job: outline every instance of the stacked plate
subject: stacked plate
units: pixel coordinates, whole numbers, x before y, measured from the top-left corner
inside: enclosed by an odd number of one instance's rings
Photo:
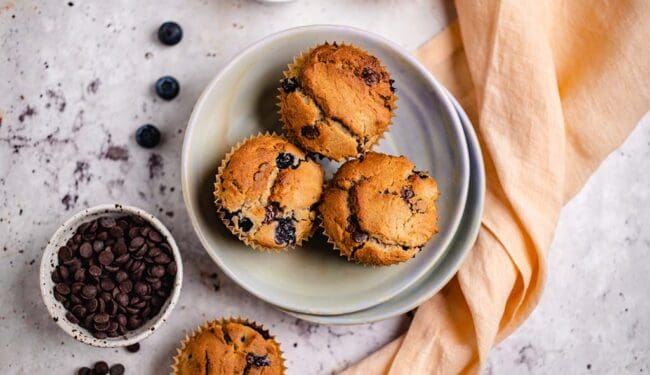
[[[227,275],[252,294],[301,319],[328,324],[356,324],[384,319],[411,310],[433,295],[449,281],[472,246],[478,232],[483,205],[485,180],[481,152],[471,124],[454,98],[407,52],[381,37],[356,29],[340,26],[309,26],[285,31],[266,38],[247,49],[234,59],[213,79],[197,102],[187,128],[182,155],[182,185],[185,202],[195,230],[206,250]],[[415,258],[403,264],[386,267],[368,267],[352,263],[341,257],[317,234],[306,246],[282,253],[264,253],[251,250],[231,235],[218,219],[213,203],[212,192],[216,169],[225,153],[238,141],[252,134],[268,131],[279,131],[276,112],[276,96],[282,72],[295,55],[325,41],[347,42],[361,47],[378,57],[387,67],[396,82],[399,98],[394,124],[375,150],[392,154],[403,154],[413,161],[419,169],[426,170],[437,180],[442,194],[439,200],[440,232]],[[324,163],[330,175],[339,165],[335,163]]]

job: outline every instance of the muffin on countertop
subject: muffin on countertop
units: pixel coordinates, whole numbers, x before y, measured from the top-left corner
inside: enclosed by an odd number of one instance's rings
[[[279,112],[284,128],[290,137],[306,149],[337,161],[352,157],[370,150],[378,141],[390,125],[396,106],[397,97],[389,73],[377,58],[354,46],[325,43],[314,48],[296,58],[284,73],[286,78],[281,81],[279,100]]]
[[[215,203],[222,219],[231,232],[248,245],[256,249],[280,250],[298,245],[313,233],[316,216],[315,204],[319,201],[322,191],[324,174],[320,164],[306,156],[304,152],[280,136],[269,134],[265,134],[252,137],[235,147],[224,159],[219,169],[214,188]]]
[[[323,220],[322,224],[325,234],[340,252],[350,260],[365,264],[378,265],[389,265],[405,261],[415,256],[438,230],[438,216],[436,203],[439,193],[436,181],[425,173],[415,170],[415,165],[404,156],[391,156],[370,151],[362,158],[348,161],[338,170],[323,194],[320,210]]]
[[[197,374],[214,375],[280,375],[284,373],[285,368],[281,350],[279,344],[262,327],[244,320],[234,319],[208,322],[183,341],[174,360],[172,375],[193,375]]]

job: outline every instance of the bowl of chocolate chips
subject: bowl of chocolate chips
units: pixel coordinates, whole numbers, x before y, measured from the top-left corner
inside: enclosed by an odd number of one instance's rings
[[[177,302],[180,292],[182,280],[182,264],[179,250],[169,231],[156,217],[138,208],[117,204],[97,206],[83,210],[69,219],[55,232],[45,248],[41,262],[40,281],[42,296],[52,318],[62,329],[77,340],[98,347],[114,347],[127,346],[145,339],[163,324]]]

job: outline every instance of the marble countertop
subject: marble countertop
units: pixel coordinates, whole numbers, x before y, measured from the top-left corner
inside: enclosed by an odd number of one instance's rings
[[[166,374],[178,341],[197,324],[215,317],[233,315],[249,316],[269,327],[283,344],[291,374],[333,374],[381,347],[408,328],[408,317],[403,316],[367,325],[336,327],[311,324],[292,318],[248,294],[225,277],[202,249],[189,224],[179,187],[180,152],[185,124],[194,103],[207,81],[239,50],[270,33],[298,25],[329,23],[352,25],[376,32],[412,50],[444,27],[455,16],[447,1],[348,0],[306,1],[270,5],[249,1],[192,0],[186,1],[66,1],[0,0],[0,277],[0,370],[1,374],[68,373],[99,360],[127,365],[127,373]],[[647,289],[650,277],[650,115],[645,118],[621,149],[612,154],[574,200],[564,209],[549,259],[549,282],[539,307],[523,327],[494,350],[484,373],[637,373],[650,371],[650,306]],[[184,254],[185,275],[183,293],[168,323],[143,343],[138,355],[121,349],[99,349],[83,345],[65,334],[49,317],[39,295],[38,270],[41,252],[52,233],[62,221],[84,207],[115,201],[138,206],[158,215],[175,237]],[[163,143],[152,151],[139,148],[132,137],[136,128],[143,123],[154,123],[163,131]],[[176,47],[164,47],[155,40],[156,28],[165,20],[175,20],[184,27],[184,40]],[[160,102],[153,93],[153,82],[162,75],[174,75],[181,83],[181,95],[172,102]]]

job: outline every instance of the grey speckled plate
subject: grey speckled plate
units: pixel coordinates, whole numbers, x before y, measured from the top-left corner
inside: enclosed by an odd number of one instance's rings
[[[415,308],[437,293],[453,276],[456,270],[472,247],[478,235],[484,205],[485,187],[485,175],[481,149],[472,125],[467,116],[455,99],[450,95],[451,99],[459,113],[468,143],[471,171],[468,199],[459,230],[454,237],[449,250],[436,268],[432,270],[420,280],[399,295],[386,302],[364,310],[342,315],[330,316],[309,315],[288,311],[284,311],[291,315],[307,321],[324,324],[363,324],[385,319],[402,314]]]
[[[453,272],[446,263],[437,264],[450,249],[449,245],[458,227],[465,207],[469,182],[469,159],[464,132],[453,106],[440,85],[408,52],[376,35],[344,26],[309,26],[284,31],[261,40],[238,55],[212,80],[196,104],[187,128],[182,153],[182,184],[185,203],[195,231],[209,254],[228,276],[254,295],[281,308],[301,313],[321,315],[338,315],[366,309],[392,299],[434,268],[443,272]],[[442,194],[439,200],[440,232],[415,258],[403,264],[389,267],[366,267],[348,262],[336,252],[318,235],[303,247],[277,254],[256,252],[248,248],[231,235],[217,217],[212,200],[212,188],[217,167],[223,157],[239,140],[262,131],[279,131],[276,104],[277,89],[283,71],[295,55],[325,41],[349,42],[364,48],[381,59],[395,79],[399,98],[394,124],[375,150],[393,154],[404,154],[416,163],[418,169],[428,170],[437,180]],[[326,169],[330,175],[337,165],[325,163]]]

